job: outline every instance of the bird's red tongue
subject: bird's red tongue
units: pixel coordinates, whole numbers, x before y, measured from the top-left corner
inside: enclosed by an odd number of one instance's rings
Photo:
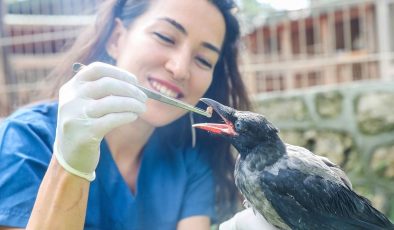
[[[200,123],[198,124],[194,124],[193,127],[195,128],[199,128],[215,134],[226,134],[232,136],[233,136],[237,133],[234,130],[233,126],[231,124],[227,124],[209,123]]]
[[[210,111],[214,110],[219,116],[223,119],[224,123],[204,123],[194,124],[193,127],[208,131],[214,134],[231,136],[235,136],[238,135],[234,129],[233,123],[227,118],[231,115],[230,114],[234,111],[232,108],[225,106],[221,104],[220,103],[208,98],[201,98],[200,100],[206,104],[210,107],[211,107]]]

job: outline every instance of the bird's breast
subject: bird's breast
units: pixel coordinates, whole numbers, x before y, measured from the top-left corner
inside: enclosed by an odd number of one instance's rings
[[[261,173],[264,169],[257,165],[256,166],[256,162],[252,161],[238,159],[236,164],[235,171],[235,182],[237,187],[241,193],[251,206],[261,214],[268,222],[277,227],[281,229],[290,229],[279,216],[267,198],[262,189],[260,185],[262,178],[261,177]]]

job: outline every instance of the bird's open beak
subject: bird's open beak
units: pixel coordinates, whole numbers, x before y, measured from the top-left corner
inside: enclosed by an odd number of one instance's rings
[[[234,129],[233,123],[230,120],[235,110],[229,107],[223,105],[211,99],[205,98],[201,98],[200,100],[205,103],[209,106],[217,113],[218,113],[225,123],[202,123],[194,124],[193,127],[205,130],[214,134],[223,135],[234,136],[238,135]]]

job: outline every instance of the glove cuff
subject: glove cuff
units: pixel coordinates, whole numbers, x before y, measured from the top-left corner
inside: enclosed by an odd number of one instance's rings
[[[95,179],[96,175],[94,170],[92,173],[87,173],[81,172],[75,169],[67,163],[57,149],[54,149],[54,154],[59,164],[68,172],[72,174],[83,178],[91,182]]]

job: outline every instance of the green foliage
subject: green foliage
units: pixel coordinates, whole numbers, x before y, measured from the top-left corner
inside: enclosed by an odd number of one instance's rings
[[[241,9],[245,14],[251,16],[255,16],[261,13],[266,10],[267,6],[268,8],[269,6],[261,4],[262,3],[257,2],[257,0],[242,0],[242,4]]]
[[[242,21],[245,25],[248,25],[252,23],[257,20],[261,20],[259,19],[264,18],[270,13],[275,11],[274,10],[270,5],[258,2],[257,0],[241,0],[239,1],[240,11],[240,17]]]

